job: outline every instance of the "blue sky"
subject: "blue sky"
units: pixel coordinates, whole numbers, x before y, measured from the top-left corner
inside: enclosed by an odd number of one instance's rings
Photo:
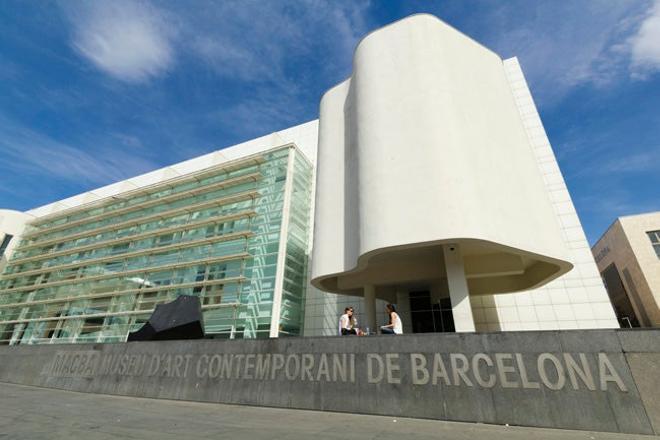
[[[4,0],[0,5],[0,208],[25,210],[318,117],[318,100],[325,90],[349,76],[352,50],[363,34],[415,12],[430,12],[505,57],[519,57],[589,240],[592,244],[617,216],[660,210],[660,0],[549,1],[319,1],[249,0],[212,2],[202,1],[68,1],[57,2]]]

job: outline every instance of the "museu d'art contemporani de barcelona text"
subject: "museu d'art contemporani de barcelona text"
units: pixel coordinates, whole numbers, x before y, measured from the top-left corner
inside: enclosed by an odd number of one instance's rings
[[[364,37],[355,49],[351,76],[322,95],[318,119],[24,212],[0,209],[1,262],[0,297],[0,381],[98,393],[505,424],[660,435],[660,408],[654,401],[660,377],[660,333],[655,330],[621,330],[517,58],[505,59],[433,16],[420,14],[395,22]],[[165,337],[158,320],[177,324],[182,335],[194,325],[199,336]],[[337,336],[339,326],[354,326],[360,336]],[[187,301],[193,320],[174,306]],[[394,335],[376,335],[389,324]]]

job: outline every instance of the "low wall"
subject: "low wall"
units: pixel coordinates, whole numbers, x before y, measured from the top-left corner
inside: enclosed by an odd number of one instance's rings
[[[576,331],[516,332],[473,334],[436,334],[358,337],[288,338],[267,340],[135,342],[119,344],[14,346],[0,347],[0,381],[94,393],[346,412],[502,424],[647,434],[660,434],[660,399],[656,399],[660,382],[660,330],[589,330]]]

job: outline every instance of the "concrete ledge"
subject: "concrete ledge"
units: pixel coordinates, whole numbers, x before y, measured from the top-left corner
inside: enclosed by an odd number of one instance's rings
[[[364,337],[286,338],[267,340],[138,342],[119,344],[15,346],[0,348],[0,381],[77,391],[131,396],[320,410],[526,426],[648,434],[660,434],[660,406],[656,403],[655,392],[660,381],[660,350],[657,346],[660,330],[589,330],[581,331],[519,332],[472,334],[436,334]]]

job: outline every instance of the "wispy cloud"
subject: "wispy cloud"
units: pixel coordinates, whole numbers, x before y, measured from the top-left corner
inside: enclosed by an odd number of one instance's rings
[[[323,90],[341,81],[350,73],[353,50],[358,41],[369,29],[366,19],[369,2],[304,0],[293,2],[271,1],[238,1],[206,2],[199,0],[196,11],[184,13],[182,5],[170,4],[171,13],[180,17],[179,52],[185,53],[189,61],[205,68],[227,88],[220,91],[219,101],[228,96],[237,96],[227,104],[220,104],[207,112],[206,119],[243,139],[306,121],[316,116],[319,97]]]
[[[622,186],[598,185],[587,195],[579,197],[574,201],[581,207],[580,215],[589,243],[594,244],[600,237],[609,225],[617,218],[623,216],[658,211],[658,203],[655,197],[640,197],[636,192]]]
[[[599,167],[599,174],[608,174],[612,173],[616,174],[627,173],[642,173],[650,171],[657,171],[660,160],[660,147],[653,150],[630,155],[624,155],[615,159],[611,159]]]
[[[87,185],[102,185],[112,183],[157,168],[157,164],[141,157],[133,151],[126,151],[119,148],[106,149],[102,148],[86,149],[60,142],[4,117],[0,116],[0,124],[4,133],[0,140],[0,152],[4,159],[0,164],[1,175],[6,176],[10,173],[39,179],[70,182]]]
[[[189,41],[189,48],[211,66],[218,74],[246,81],[286,81],[290,70],[301,57],[314,57],[317,64],[332,69],[339,63],[344,67],[350,64],[350,56],[357,41],[367,29],[363,16],[370,3],[362,2],[304,0],[293,3],[277,1],[226,1],[219,3],[200,2],[199,13],[187,14],[186,30],[188,34],[182,41]]]
[[[660,148],[656,148],[640,152],[634,153],[623,151],[613,151],[609,152],[608,157],[600,158],[596,155],[584,165],[578,168],[568,176],[571,178],[581,178],[589,180],[595,179],[599,180],[606,176],[613,177],[619,180],[627,176],[641,177],[648,172],[655,173],[657,169],[657,164],[660,163]]]
[[[628,176],[640,177],[657,171],[660,160],[660,145],[653,147],[633,148],[629,146],[625,148],[618,144],[610,144],[599,147],[591,144],[597,144],[598,140],[590,140],[591,142],[586,141],[565,152],[563,161],[569,161],[573,157],[580,157],[584,159],[582,162],[572,161],[571,166],[566,174],[569,179],[583,179],[584,181],[599,180],[606,176],[621,178]]]
[[[84,57],[102,71],[120,80],[131,82],[141,82],[159,75],[168,70],[174,61],[174,51],[172,45],[173,25],[164,12],[146,2],[135,2],[122,0],[67,4],[66,12],[74,27],[72,46]]]
[[[644,78],[646,75],[656,71],[660,71],[660,0],[656,0],[654,4],[649,10],[637,32],[630,38],[629,42],[632,58],[632,70],[635,75]]]
[[[599,87],[609,86],[615,81],[631,78],[640,80],[641,59],[653,61],[642,64],[653,70],[660,70],[656,55],[660,41],[657,21],[659,0],[654,3],[647,0],[637,1],[539,2],[533,3],[523,2],[524,7],[515,7],[518,4],[504,3],[480,18],[480,23],[489,23],[482,31],[485,35],[485,42],[504,56],[518,56],[535,93],[538,103],[542,106],[552,106],[560,102],[574,88],[584,85]]]

